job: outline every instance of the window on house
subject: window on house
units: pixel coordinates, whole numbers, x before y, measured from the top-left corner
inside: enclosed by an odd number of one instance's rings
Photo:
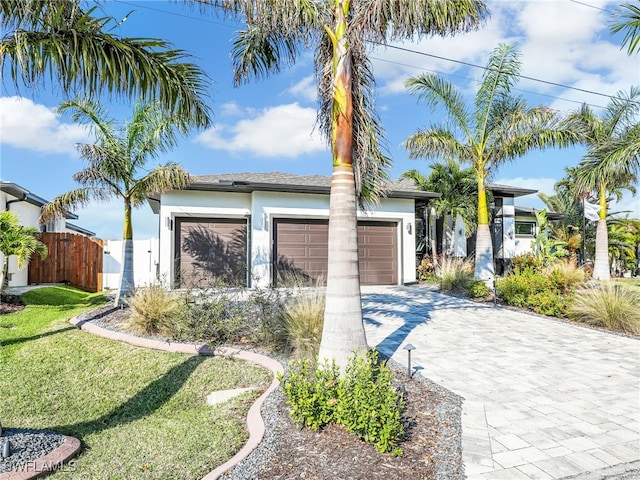
[[[515,235],[523,235],[534,236],[535,232],[535,222],[515,222]]]

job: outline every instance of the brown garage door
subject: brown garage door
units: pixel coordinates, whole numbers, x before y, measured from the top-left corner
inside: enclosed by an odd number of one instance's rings
[[[274,224],[274,270],[277,282],[291,276],[311,282],[318,278],[326,277],[327,265],[328,222],[324,220],[283,220],[275,219]],[[393,285],[398,283],[397,265],[398,261],[397,234],[397,224],[393,222],[384,222],[364,221],[358,223],[359,265],[362,285]]]
[[[176,273],[175,278],[177,286],[184,287],[194,286],[199,287],[213,285],[221,282],[226,285],[234,285],[247,286],[247,219],[209,219],[175,218],[175,245],[176,259],[175,263]]]

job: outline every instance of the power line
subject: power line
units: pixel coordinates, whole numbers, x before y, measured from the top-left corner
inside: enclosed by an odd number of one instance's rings
[[[425,56],[463,65],[484,70],[488,69],[487,67],[451,58],[419,51],[399,46],[383,44],[379,42],[370,41],[370,43],[385,47],[419,55]],[[615,95],[611,95],[558,83],[523,75],[520,75],[519,78],[566,89],[617,100],[630,101]],[[189,19],[222,26],[229,28],[237,28],[225,23],[210,20],[200,17],[196,17],[151,7],[121,0],[115,0],[115,2],[140,8]],[[577,101],[565,99],[556,96],[521,90],[527,93],[536,94],[560,100],[578,103],[585,103]],[[606,12],[607,10],[579,0],[569,0],[570,2],[596,9],[601,10]],[[410,65],[404,65],[411,67],[420,69],[421,67]],[[635,104],[640,102],[631,101]]]

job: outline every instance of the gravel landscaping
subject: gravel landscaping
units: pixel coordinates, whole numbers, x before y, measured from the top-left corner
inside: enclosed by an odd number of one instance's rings
[[[64,443],[65,436],[54,432],[43,430],[36,430],[16,428],[3,428],[0,440],[0,453],[6,441],[10,441],[10,455],[4,459],[0,454],[0,473],[7,472],[31,463],[50,453]]]

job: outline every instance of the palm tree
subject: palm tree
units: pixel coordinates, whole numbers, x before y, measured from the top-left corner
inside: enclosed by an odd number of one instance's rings
[[[478,0],[417,0],[410,2],[395,0],[321,0],[313,1],[199,0],[203,4],[222,9],[246,21],[246,29],[239,31],[233,45],[232,56],[236,84],[263,77],[295,63],[298,57],[313,48],[315,52],[314,64],[319,100],[318,121],[321,131],[331,144],[333,165],[330,200],[328,252],[327,297],[323,332],[319,356],[321,365],[324,359],[334,360],[341,368],[345,367],[349,356],[367,349],[362,317],[357,248],[357,201],[373,201],[384,193],[389,160],[380,147],[384,134],[374,107],[375,81],[367,50],[391,41],[412,39],[416,36],[451,34],[476,28],[487,15],[486,5]]]
[[[134,294],[132,209],[141,206],[149,195],[182,188],[190,183],[189,174],[175,163],[168,163],[149,171],[144,169],[147,161],[176,146],[177,134],[184,134],[189,130],[185,120],[168,115],[158,104],[139,103],[135,106],[132,119],[120,127],[114,120],[107,118],[105,110],[99,103],[91,100],[73,100],[63,103],[59,108],[59,112],[72,111],[73,121],[91,126],[97,140],[95,144],[81,144],[77,146],[81,156],[89,165],[72,177],[82,186],[57,197],[43,207],[40,221],[44,223],[70,209],[86,205],[93,200],[107,201],[113,198],[121,198],[124,204],[123,259],[119,288],[115,300],[115,306],[121,305],[126,297]]]
[[[625,188],[634,191],[633,182],[637,180],[637,174],[625,167],[629,162],[611,162],[609,153],[612,147],[627,136],[629,131],[638,127],[633,124],[640,109],[640,87],[631,87],[629,93],[619,92],[608,104],[599,117],[586,103],[579,109],[569,113],[564,124],[580,134],[582,143],[587,146],[587,152],[576,173],[576,180],[579,190],[586,192],[597,192],[600,206],[599,219],[596,230],[596,246],[593,277],[598,280],[610,280],[610,271],[608,258],[607,211],[607,196],[616,189]]]
[[[113,29],[119,25],[114,18],[97,16],[98,6],[84,11],[81,0],[0,0],[0,26],[5,35],[0,40],[0,65],[11,77],[17,88],[21,83],[30,89],[49,75],[58,82],[64,93],[76,92],[79,87],[93,94],[104,92],[141,98],[145,100],[158,99],[167,110],[192,119],[197,126],[210,126],[210,112],[205,100],[209,82],[207,76],[197,65],[183,61],[190,56],[182,50],[172,49],[170,44],[161,40],[145,38],[123,38],[114,34]]]
[[[506,162],[522,156],[532,149],[569,146],[577,137],[569,130],[561,127],[557,113],[551,109],[543,106],[529,107],[521,97],[512,96],[511,90],[518,80],[521,66],[519,55],[513,46],[500,45],[491,54],[475,97],[474,108],[469,108],[460,93],[453,84],[433,74],[423,74],[409,79],[406,84],[412,94],[416,94],[431,107],[443,107],[452,126],[433,126],[427,129],[417,131],[407,139],[405,145],[412,158],[450,157],[461,163],[469,162],[475,171],[477,182],[477,212],[478,224],[475,255],[475,278],[492,285],[494,275],[493,254],[489,222],[486,182],[497,167]]]
[[[432,203],[438,216],[450,215],[453,221],[460,215],[464,221],[467,233],[473,232],[475,228],[475,212],[477,208],[475,195],[476,187],[476,176],[472,168],[461,168],[459,164],[450,159],[445,162],[438,162],[431,165],[431,171],[428,177],[424,177],[421,173],[414,169],[404,172],[400,177],[412,179],[420,190],[437,192],[441,194],[439,198],[435,199]],[[446,237],[443,233],[442,246],[442,252],[446,255]]]
[[[611,25],[611,31],[613,34],[623,32],[625,36],[622,42],[622,47],[628,47],[628,54],[631,55],[640,51],[640,6],[628,3],[619,6],[613,15],[614,20]]]
[[[29,227],[21,225],[18,215],[12,211],[2,211],[0,214],[0,251],[3,255],[2,269],[0,273],[0,293],[7,285],[9,256],[16,256],[18,270],[27,266],[32,255],[38,253],[43,260],[47,255],[47,248],[43,243],[38,240],[39,230],[34,227]]]

